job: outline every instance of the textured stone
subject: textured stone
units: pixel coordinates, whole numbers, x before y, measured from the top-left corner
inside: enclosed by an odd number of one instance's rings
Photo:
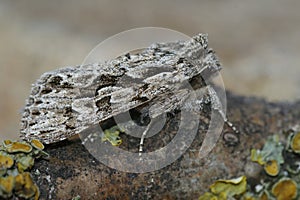
[[[153,172],[140,174],[120,172],[106,166],[94,159],[84,147],[79,139],[70,140],[46,146],[46,150],[51,156],[50,161],[44,160],[37,162],[33,171],[38,169],[41,175],[33,175],[41,192],[41,199],[70,199],[79,195],[83,199],[195,199],[208,190],[209,186],[218,179],[226,179],[241,176],[257,170],[255,165],[249,165],[250,155],[251,148],[261,149],[268,135],[277,134],[283,136],[282,132],[288,130],[293,126],[300,123],[300,102],[292,103],[271,103],[262,99],[236,96],[228,93],[228,117],[241,131],[238,145],[228,146],[221,136],[218,143],[211,153],[205,158],[200,160],[197,156],[197,152],[202,139],[201,134],[204,130],[199,129],[199,133],[189,149],[176,161],[170,165],[160,170]],[[258,183],[263,173],[254,172],[248,180],[250,184]],[[165,130],[177,121],[176,116],[170,118],[167,125],[160,135],[164,135],[168,134]],[[150,149],[151,138],[145,140],[145,149]],[[165,140],[156,137],[155,139],[161,141],[156,145],[161,145]],[[131,143],[123,141],[122,145],[127,144],[129,148]],[[200,128],[205,128],[206,124],[201,122]],[[172,136],[172,131],[168,133]],[[136,149],[136,145],[131,147]]]

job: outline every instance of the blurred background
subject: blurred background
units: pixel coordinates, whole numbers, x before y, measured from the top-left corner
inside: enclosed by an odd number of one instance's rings
[[[218,0],[188,0],[184,1],[174,0],[154,0],[150,1],[142,0],[98,0],[74,1],[60,0],[42,1],[38,0],[16,1],[8,1],[0,0],[0,7],[0,105],[0,138],[17,138],[19,127],[20,113],[31,88],[31,84],[44,72],[64,66],[81,64],[86,55],[100,42],[110,36],[128,29],[146,26],[157,26],[174,29],[191,36],[200,32],[209,33],[209,44],[217,53],[223,65],[222,74],[226,89],[238,94],[264,97],[271,101],[294,101],[300,98],[300,39],[300,1],[262,0],[245,1],[235,0],[222,1]]]

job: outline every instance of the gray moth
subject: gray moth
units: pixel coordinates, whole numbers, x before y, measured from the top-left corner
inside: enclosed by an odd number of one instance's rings
[[[212,101],[212,107],[219,111],[226,123],[226,116],[221,112],[221,106],[213,91],[203,79],[213,77],[215,73],[221,70],[221,66],[213,50],[207,47],[207,34],[199,34],[187,41],[177,41],[166,43],[157,43],[139,52],[124,54],[114,59],[99,63],[67,67],[44,73],[32,86],[31,92],[25,106],[21,119],[21,138],[27,140],[38,139],[47,144],[64,140],[87,129],[91,126],[128,111],[137,108],[145,113],[153,119],[166,112],[171,112],[180,107],[201,113],[201,102],[197,105],[193,102],[187,102],[191,89],[203,88],[207,91],[202,100]],[[236,130],[229,121],[228,124]],[[192,87],[183,87],[187,84]]]

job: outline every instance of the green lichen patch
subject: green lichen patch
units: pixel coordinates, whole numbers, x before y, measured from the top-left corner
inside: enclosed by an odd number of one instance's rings
[[[246,177],[242,178],[243,176],[237,179],[225,180],[219,180],[212,184],[209,192],[204,193],[198,200],[221,200],[230,199],[253,200],[295,200],[300,198],[300,155],[295,151],[297,143],[293,145],[293,140],[297,140],[298,134],[300,132],[295,132],[290,134],[286,141],[279,141],[279,137],[276,135],[268,138],[262,149],[252,149],[250,157],[253,162],[256,162],[262,165],[266,174],[260,177],[260,183],[256,185],[251,185],[246,182]]]
[[[18,171],[21,173],[25,171],[29,170],[33,167],[34,163],[34,158],[30,156],[25,156],[21,157],[16,160],[17,166]]]
[[[258,163],[263,166],[266,173],[271,176],[277,176],[280,170],[280,165],[284,163],[284,159],[282,154],[284,149],[284,145],[283,144],[279,142],[279,137],[276,135],[273,136],[268,138],[262,150],[252,149],[251,152],[251,160]]]
[[[247,185],[247,181],[245,176],[242,176],[237,178],[228,180],[219,180],[214,183],[210,186],[210,191],[212,192],[208,192],[203,195],[198,199],[200,200],[209,200],[211,199],[222,200],[234,198],[234,197],[242,194],[247,191],[246,190]]]
[[[113,126],[112,128],[108,129],[105,130],[103,135],[101,139],[103,143],[104,142],[107,141],[111,143],[113,146],[117,146],[121,145],[122,141],[119,135],[122,130],[117,126]]]

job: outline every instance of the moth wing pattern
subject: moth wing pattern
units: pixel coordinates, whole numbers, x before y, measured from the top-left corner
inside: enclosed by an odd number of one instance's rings
[[[177,41],[169,43],[160,43],[154,44],[140,52],[133,54],[128,53],[111,60],[101,63],[97,63],[79,66],[66,67],[43,74],[32,86],[31,92],[27,101],[22,115],[21,138],[26,140],[33,139],[38,139],[47,144],[57,142],[79,133],[91,126],[136,107],[151,104],[150,114],[154,117],[178,107],[189,94],[189,90],[181,86],[185,83],[193,83],[193,81],[203,75],[213,76],[213,74],[221,69],[219,61],[213,51],[207,47],[207,34],[198,34],[188,41]],[[200,81],[200,87],[206,83]]]

